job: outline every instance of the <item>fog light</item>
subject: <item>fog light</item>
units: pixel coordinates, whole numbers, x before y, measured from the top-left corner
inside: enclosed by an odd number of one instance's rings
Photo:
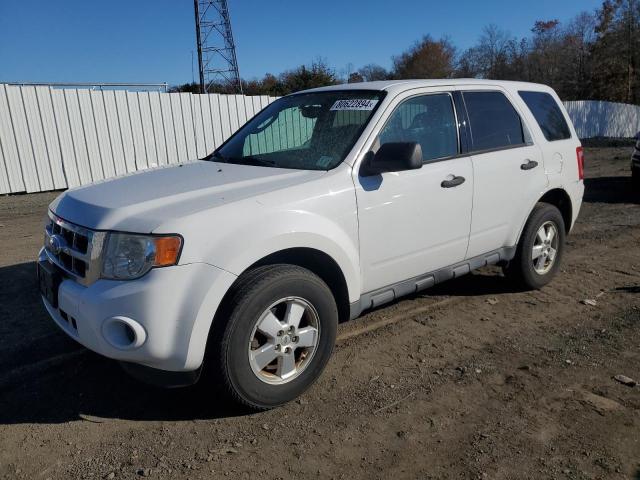
[[[146,333],[143,327],[138,322],[126,317],[111,317],[104,321],[102,327],[102,332],[103,336],[108,343],[115,348],[122,350],[131,350],[139,347],[146,341]]]

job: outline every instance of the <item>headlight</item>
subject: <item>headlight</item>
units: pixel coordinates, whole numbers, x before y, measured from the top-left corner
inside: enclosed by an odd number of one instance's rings
[[[110,233],[106,240],[103,268],[101,277],[107,279],[127,280],[139,278],[144,275],[152,268],[173,265],[177,264],[182,242],[181,236],[154,236],[119,233]]]

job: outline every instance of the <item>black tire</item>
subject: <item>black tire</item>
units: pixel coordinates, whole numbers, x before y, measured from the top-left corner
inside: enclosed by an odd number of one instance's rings
[[[560,266],[564,252],[566,229],[563,218],[557,207],[546,203],[538,203],[534,208],[525,225],[514,258],[505,269],[505,275],[526,289],[539,289],[546,285],[552,280]],[[548,271],[543,274],[537,272],[532,258],[532,254],[538,230],[548,222],[552,222],[555,226],[558,236],[558,240],[555,257]]]
[[[635,187],[640,186],[640,168],[632,168],[632,182],[634,185]]]
[[[238,283],[220,315],[216,316],[213,333],[209,340],[207,357],[205,361],[205,382],[215,382],[209,387],[219,391],[221,386],[231,401],[254,410],[267,410],[284,404],[298,397],[313,384],[323,371],[332,353],[335,342],[338,320],[338,311],[332,292],[319,277],[307,269],[290,265],[273,265],[259,268],[246,274]],[[285,383],[274,385],[261,380],[253,370],[249,360],[248,346],[251,342],[254,329],[259,318],[275,302],[290,297],[300,297],[315,309],[319,326],[315,352],[299,375]]]

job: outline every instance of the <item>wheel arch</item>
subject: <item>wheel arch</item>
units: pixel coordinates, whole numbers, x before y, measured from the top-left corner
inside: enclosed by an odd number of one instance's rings
[[[293,247],[271,253],[256,261],[245,269],[228,288],[220,301],[207,329],[206,336],[201,348],[202,360],[211,354],[210,347],[213,343],[212,338],[221,333],[225,316],[229,314],[233,296],[241,282],[250,281],[250,275],[262,267],[281,264],[295,265],[307,269],[319,276],[327,285],[333,294],[338,308],[339,322],[349,320],[350,308],[347,281],[338,263],[328,254],[319,250],[308,247]]]
[[[325,282],[333,294],[338,308],[339,318],[341,322],[349,319],[349,292],[346,278],[337,261],[327,253],[311,247],[293,247],[274,252],[256,261],[244,270],[239,276],[223,299],[222,307],[229,294],[240,281],[250,272],[260,267],[279,264],[287,264],[302,267],[314,273]]]
[[[565,233],[568,234],[572,227],[573,209],[571,198],[565,189],[560,188],[555,188],[548,191],[539,199],[537,203],[548,203],[558,208],[563,218],[565,230]]]
[[[555,206],[560,212],[563,219],[565,234],[568,235],[572,227],[573,215],[573,207],[571,198],[566,190],[560,187],[556,187],[545,192],[532,204],[527,215],[521,223],[515,239],[514,245],[518,245],[519,243],[526,224],[532,213],[535,207],[539,203],[546,203]]]

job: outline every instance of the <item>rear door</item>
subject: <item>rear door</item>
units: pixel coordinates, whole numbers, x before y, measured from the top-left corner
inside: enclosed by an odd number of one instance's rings
[[[470,149],[474,175],[473,209],[467,258],[472,258],[503,247],[510,247],[516,244],[520,229],[533,204],[546,189],[547,181],[540,148],[533,143],[529,128],[523,121],[523,117],[505,91],[497,88],[476,89],[472,91],[463,91],[462,95],[468,117],[468,130],[470,138]]]

